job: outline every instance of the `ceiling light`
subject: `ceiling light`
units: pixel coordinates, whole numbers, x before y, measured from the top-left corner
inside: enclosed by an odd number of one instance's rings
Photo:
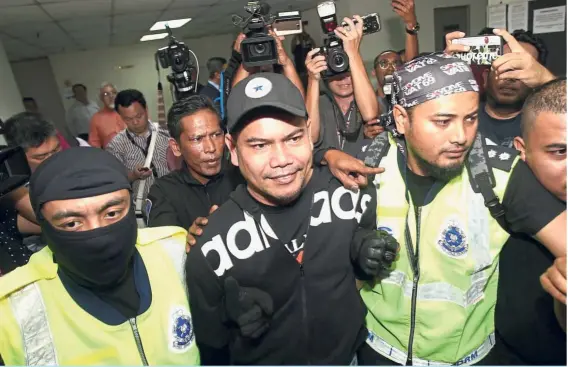
[[[178,19],[163,21],[159,21],[154,24],[150,29],[150,31],[153,31],[162,30],[166,29],[166,25],[168,25],[172,29],[181,27],[193,19],[191,18],[185,18],[183,19]]]
[[[151,34],[145,35],[139,40],[143,42],[145,41],[148,41],[162,39],[166,38],[168,35],[168,33],[160,33],[156,34]]]

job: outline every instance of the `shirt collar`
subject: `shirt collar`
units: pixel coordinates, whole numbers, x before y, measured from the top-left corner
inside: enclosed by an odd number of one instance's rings
[[[207,82],[218,90],[220,90],[220,86],[214,82],[210,80]]]

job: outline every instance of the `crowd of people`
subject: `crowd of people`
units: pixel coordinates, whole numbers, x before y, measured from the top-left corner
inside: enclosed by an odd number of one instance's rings
[[[75,101],[60,129],[43,116],[32,98],[23,99],[26,110],[8,119],[1,128],[9,147],[22,148],[31,172],[29,183],[13,190],[0,199],[0,365],[223,365],[238,364],[347,365],[566,365],[566,79],[546,70],[547,46],[529,31],[482,30],[479,34],[494,34],[504,38],[504,53],[489,67],[469,65],[454,55],[469,49],[451,41],[468,36],[462,32],[447,33],[445,51],[419,53],[419,24],[412,0],[392,0],[393,9],[407,28],[404,51],[379,49],[369,72],[360,53],[364,21],[356,15],[334,30],[349,60],[349,71],[329,78],[327,61],[318,48],[286,54],[281,39],[271,31],[277,45],[278,65],[252,69],[243,66],[240,44],[246,35],[239,35],[232,46],[230,61],[218,56],[207,61],[209,82],[190,95],[174,102],[159,121],[149,121],[148,104],[140,91],[102,83],[99,92],[102,108],[89,99],[85,85],[73,85]],[[298,48],[314,42],[305,34],[294,41]]]

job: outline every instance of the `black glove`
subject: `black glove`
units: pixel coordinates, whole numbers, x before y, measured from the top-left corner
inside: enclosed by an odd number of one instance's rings
[[[358,258],[359,266],[364,273],[369,276],[376,277],[391,266],[396,257],[399,247],[399,245],[395,238],[387,232],[382,230],[378,230],[371,233],[363,238],[363,240]]]
[[[236,279],[232,277],[227,277],[224,282],[225,298],[225,309],[229,320],[235,322],[238,326],[242,336],[255,339],[261,336],[269,327],[269,321],[273,311],[273,301],[270,295],[256,288],[240,287]]]

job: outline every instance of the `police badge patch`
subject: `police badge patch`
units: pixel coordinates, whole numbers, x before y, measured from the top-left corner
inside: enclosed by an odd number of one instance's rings
[[[191,345],[194,339],[194,332],[191,320],[191,317],[185,309],[181,308],[177,308],[171,313],[170,320],[170,330],[172,338],[170,345],[175,352],[185,352]]]
[[[467,239],[465,233],[461,228],[457,221],[449,221],[446,227],[442,231],[440,237],[437,242],[440,250],[447,255],[456,258],[462,258],[467,255],[468,247]]]

